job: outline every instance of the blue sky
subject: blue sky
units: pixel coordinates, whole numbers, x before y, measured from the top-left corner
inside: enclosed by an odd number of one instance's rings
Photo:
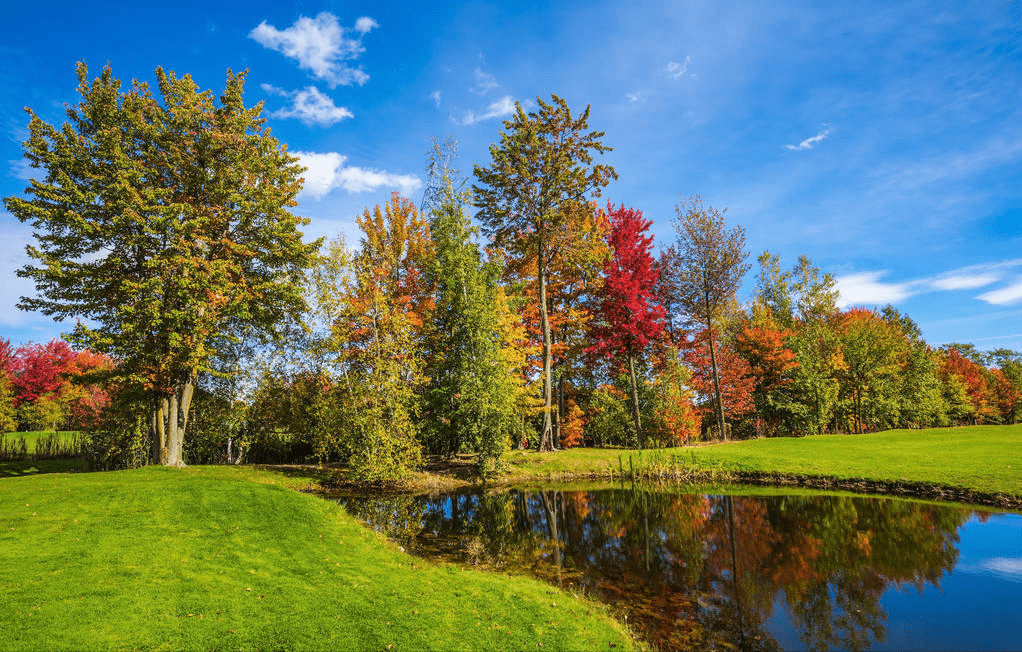
[[[398,189],[418,201],[432,136],[459,140],[461,170],[489,162],[488,150],[511,107],[556,93],[577,110],[592,105],[591,126],[603,131],[619,176],[604,198],[638,207],[653,221],[658,245],[673,241],[672,219],[679,200],[695,193],[745,227],[751,258],[768,248],[789,268],[801,253],[838,278],[847,305],[894,305],[917,321],[931,345],[964,340],[983,348],[1022,348],[1022,11],[1020,3],[856,3],[694,2],[637,5],[619,2],[397,3],[196,3],[153,9],[146,3],[59,3],[0,0],[0,196],[20,194],[33,172],[22,163],[20,142],[26,137],[26,105],[50,122],[63,122],[63,103],[76,101],[74,63],[83,59],[95,74],[109,61],[117,78],[153,81],[156,66],[192,75],[201,87],[220,90],[227,69],[248,70],[247,102],[264,101],[272,132],[311,167],[297,212],[310,218],[309,237],[342,235],[357,243],[354,216]],[[31,284],[15,277],[32,231],[0,208],[0,334],[16,342],[45,341],[71,326],[13,308],[18,296],[34,292]],[[754,291],[755,264],[741,293],[747,299]]]

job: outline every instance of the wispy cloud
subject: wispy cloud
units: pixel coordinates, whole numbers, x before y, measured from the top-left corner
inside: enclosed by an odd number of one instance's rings
[[[691,57],[686,55],[684,62],[680,63],[673,61],[668,62],[665,69],[669,76],[675,79],[679,78],[686,74],[691,61]]]
[[[470,110],[465,113],[460,120],[451,118],[457,123],[463,125],[470,125],[490,119],[507,117],[514,113],[515,109],[515,103],[511,96],[506,96],[489,105],[483,112],[479,113]]]
[[[439,108],[441,104],[441,98],[442,96],[441,91],[437,90],[431,93],[430,96],[434,102],[437,108]]]
[[[641,96],[639,92],[633,91],[634,92],[629,92],[624,95],[628,101],[633,103],[641,100]]]
[[[890,273],[886,270],[854,273],[836,278],[840,295],[838,303],[841,307],[856,305],[878,305],[897,302],[918,294],[935,291],[971,290],[996,284],[1012,274],[1012,270],[1022,267],[1022,257],[1003,261],[973,265],[926,277],[898,282],[889,282],[881,280]],[[1022,278],[1018,278],[1007,286],[986,292],[975,298],[997,305],[1008,305],[1022,300]]]
[[[913,282],[892,283],[880,280],[890,272],[884,271],[853,273],[836,279],[837,287],[839,294],[838,304],[841,308],[857,305],[879,305],[899,302],[914,294],[917,283]]]
[[[477,67],[474,71],[475,84],[470,90],[475,94],[484,95],[500,86],[492,74],[486,73]]]
[[[325,80],[332,89],[338,85],[365,84],[370,76],[361,69],[351,67],[343,62],[357,59],[365,49],[362,44],[362,37],[379,25],[374,19],[367,17],[358,18],[353,29],[340,26],[336,16],[328,12],[322,12],[314,18],[302,16],[291,26],[283,30],[279,30],[263,21],[249,33],[249,37],[267,48],[277,51],[298,62],[300,68],[309,71],[314,77]]]
[[[41,178],[45,177],[45,173],[41,170],[34,168],[28,159],[22,158],[23,159],[12,160],[8,161],[9,165],[9,176],[16,178],[23,181],[28,181],[34,178]]]
[[[270,117],[286,119],[295,117],[308,126],[316,125],[323,126],[329,126],[342,120],[354,117],[353,113],[345,107],[337,107],[331,98],[322,93],[315,86],[309,86],[302,90],[288,91],[273,86],[269,84],[262,84],[261,88],[269,94],[290,98],[292,102],[290,106],[268,113]]]
[[[981,294],[977,298],[991,304],[998,305],[1009,305],[1022,302],[1022,278],[1016,278],[1013,282],[1004,287]]]
[[[423,184],[417,176],[396,174],[383,171],[344,165],[347,157],[335,152],[320,153],[297,151],[293,153],[308,170],[304,175],[305,181],[302,194],[318,200],[338,188],[352,194],[374,191],[379,189],[398,190],[408,196]]]
[[[807,138],[799,143],[798,145],[786,144],[784,147],[789,150],[795,151],[812,150],[815,146],[826,138],[831,132],[831,128],[826,126],[814,136]]]
[[[1022,157],[1022,134],[1015,129],[1014,133],[1001,131],[985,141],[972,143],[969,148],[955,152],[946,152],[913,163],[899,170],[889,170],[881,172],[892,186],[903,189],[908,188],[916,188],[934,183],[965,178],[1005,165],[1016,164]]]

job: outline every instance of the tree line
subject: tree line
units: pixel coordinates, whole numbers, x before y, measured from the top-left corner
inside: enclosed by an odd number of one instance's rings
[[[983,354],[968,346],[929,347],[910,318],[894,308],[839,310],[834,280],[803,257],[789,271],[767,251],[760,258],[756,296],[745,306],[736,297],[749,266],[743,229],[726,225],[724,213],[694,197],[677,205],[674,240],[656,254],[649,221],[637,208],[599,202],[617,172],[598,161],[610,148],[589,124],[589,108],[576,115],[557,95],[528,112],[519,105],[469,182],[457,172],[454,143],[436,143],[428,165],[429,183],[421,205],[398,195],[357,217],[361,241],[302,242],[302,220],[291,213],[304,171],[265,127],[260,110],[243,106],[244,74],[229,73],[220,98],[158,68],[158,94],[139,81],[124,92],[108,67],[95,80],[78,64],[80,103],[67,109],[69,121],[58,130],[31,113],[25,157],[46,175],[31,181],[25,197],[5,198],[6,209],[39,233],[21,275],[35,280],[38,296],[23,298],[19,306],[61,319],[79,317],[69,341],[112,361],[103,376],[110,403],[92,430],[93,452],[110,464],[288,458],[342,462],[367,481],[400,477],[421,464],[423,455],[473,453],[481,476],[496,472],[510,446],[548,450],[570,446],[668,446],[703,438],[793,435],[971,423],[1015,422],[1022,395],[1022,357],[1010,350]]]

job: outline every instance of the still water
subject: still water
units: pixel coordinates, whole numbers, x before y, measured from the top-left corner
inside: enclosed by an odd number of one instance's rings
[[[398,540],[413,554],[536,576],[564,588],[581,590],[606,604],[660,650],[721,649],[774,650],[818,649],[893,650],[971,649],[1022,649],[1022,516],[892,499],[807,494],[776,496],[697,494],[635,487],[586,491],[516,490],[426,496],[348,497],[339,500],[349,512]]]

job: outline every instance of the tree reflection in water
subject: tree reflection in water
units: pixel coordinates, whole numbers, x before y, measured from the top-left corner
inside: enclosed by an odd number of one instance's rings
[[[578,588],[613,606],[644,638],[663,650],[708,649],[779,650],[779,645],[764,624],[781,604],[808,649],[864,649],[884,640],[886,616],[879,599],[888,588],[938,586],[943,574],[952,570],[957,558],[958,529],[972,513],[964,509],[894,500],[814,495],[760,497],[669,493],[636,487],[626,490],[574,491],[513,490],[496,493],[463,493],[434,497],[405,496],[340,499],[349,511],[402,542],[415,554],[526,572],[566,588]]]

